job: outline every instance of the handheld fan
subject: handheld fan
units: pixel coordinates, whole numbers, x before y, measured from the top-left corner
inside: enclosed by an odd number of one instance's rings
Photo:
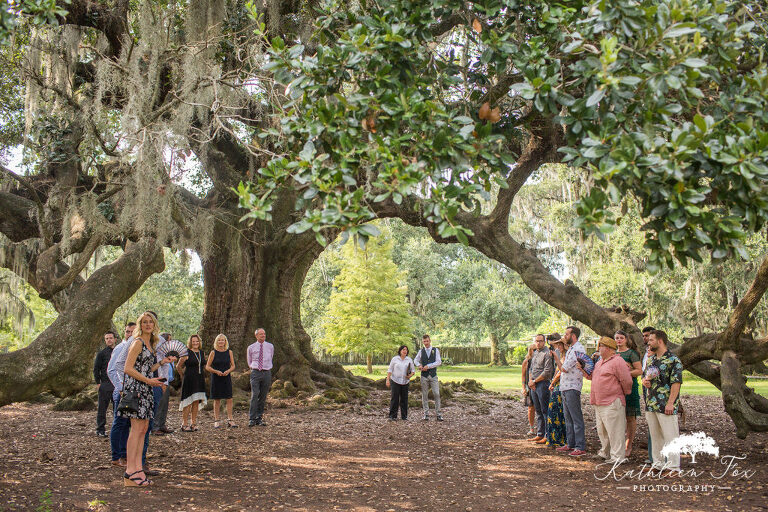
[[[176,357],[178,358],[187,356],[188,350],[185,344],[178,340],[170,340],[160,345],[157,350],[157,357],[159,361],[167,357]]]
[[[576,355],[577,360],[587,374],[591,375],[594,369],[595,364],[592,359],[584,353],[580,352],[577,352]]]

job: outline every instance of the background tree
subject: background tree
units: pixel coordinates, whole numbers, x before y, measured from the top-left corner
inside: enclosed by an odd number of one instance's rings
[[[404,277],[391,258],[391,239],[383,236],[369,241],[363,250],[350,241],[341,250],[346,263],[334,281],[334,286],[323,322],[324,334],[319,343],[335,354],[343,354],[352,351],[366,355],[368,373],[372,373],[372,354],[395,350],[401,344],[412,344],[412,322],[406,297],[407,289],[404,283]]]

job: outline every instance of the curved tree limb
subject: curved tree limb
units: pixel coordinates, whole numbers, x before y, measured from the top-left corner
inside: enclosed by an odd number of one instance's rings
[[[728,326],[721,335],[720,340],[721,348],[724,349],[728,345],[734,346],[735,349],[740,352],[740,337],[745,327],[751,313],[760,301],[768,288],[768,256],[766,256],[763,261],[758,270],[752,284],[749,289],[736,306],[729,319]]]
[[[500,231],[507,231],[511,206],[514,198],[530,176],[534,172],[545,163],[557,161],[558,157],[557,150],[562,141],[562,130],[551,123],[540,123],[541,128],[533,133],[507,180],[508,188],[500,190],[497,196],[496,204],[489,217],[491,225]]]
[[[89,372],[93,356],[98,347],[104,332],[110,328],[114,311],[134,294],[150,275],[164,270],[163,250],[153,239],[144,239],[128,246],[124,254],[113,263],[97,269],[72,297],[68,306],[48,328],[26,348],[0,356],[0,405],[25,400],[44,391],[50,391],[58,396],[65,396],[80,389],[90,381]]]
[[[31,238],[36,238],[40,236],[38,223],[36,221],[35,206],[34,202],[16,194],[0,191],[0,232],[14,242],[19,242]]]
[[[60,291],[70,286],[75,279],[86,266],[90,260],[93,254],[102,243],[103,237],[98,234],[94,234],[87,241],[81,251],[80,251],[74,264],[70,266],[66,273],[59,277],[55,277],[55,267],[66,254],[62,253],[60,242],[42,252],[38,258],[37,267],[37,275],[39,286],[39,293],[41,298],[48,299]]]
[[[130,4],[129,0],[117,0],[109,5],[104,5],[103,3],[91,0],[72,0],[68,2],[57,2],[64,9],[68,11],[67,15],[59,20],[61,23],[93,28],[103,33],[109,43],[111,55],[115,57],[119,55],[123,44],[123,39],[128,33],[128,25],[127,12]]]

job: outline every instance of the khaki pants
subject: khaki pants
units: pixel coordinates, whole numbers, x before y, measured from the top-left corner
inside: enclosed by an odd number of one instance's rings
[[[623,460],[625,457],[626,422],[625,407],[619,398],[616,398],[614,402],[609,405],[599,406],[595,405],[595,413],[598,433],[601,443],[601,449],[597,454],[609,461]]]
[[[660,454],[665,445],[679,436],[678,418],[677,414],[667,415],[663,413],[646,411],[646,419],[651,438],[653,455],[652,458],[654,465],[660,467],[664,464],[665,458]],[[675,470],[680,470],[680,457],[679,453],[672,453],[666,460],[666,469]]]

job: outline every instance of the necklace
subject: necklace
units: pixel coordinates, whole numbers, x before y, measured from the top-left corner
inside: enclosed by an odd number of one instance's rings
[[[201,356],[200,358],[199,352],[191,351],[195,356],[196,361],[197,359],[198,365],[198,372],[201,373]]]

